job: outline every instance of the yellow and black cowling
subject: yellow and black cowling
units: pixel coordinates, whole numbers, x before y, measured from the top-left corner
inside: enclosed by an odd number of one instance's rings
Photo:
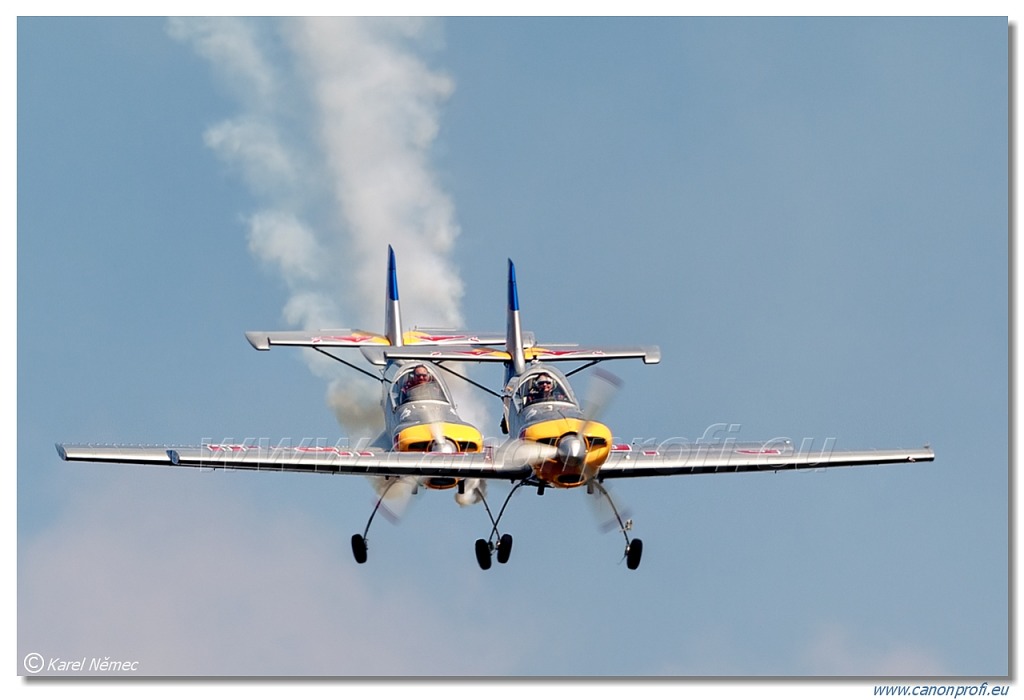
[[[483,437],[479,430],[466,423],[447,420],[441,422],[412,424],[399,430],[394,437],[394,450],[404,452],[478,452],[482,451]]]
[[[520,431],[520,438],[554,446],[557,450],[555,456],[534,466],[536,477],[556,487],[569,488],[583,485],[596,474],[607,458],[612,444],[611,430],[605,425],[595,421],[588,421],[580,417],[560,416],[531,423]]]
[[[444,453],[469,452],[481,452],[483,444],[483,437],[479,430],[468,424],[461,422],[444,421],[437,423],[413,424],[399,430],[394,436],[394,450],[403,452]],[[422,483],[430,489],[448,489],[457,486],[460,480],[452,477],[426,477]]]

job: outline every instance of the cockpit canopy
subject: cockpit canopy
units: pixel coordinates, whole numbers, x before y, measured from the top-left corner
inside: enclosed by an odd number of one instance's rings
[[[567,382],[558,373],[543,369],[531,375],[524,377],[517,389],[515,395],[516,408],[520,411],[523,407],[544,402],[563,402],[575,405],[575,401]]]
[[[429,364],[416,364],[403,368],[396,376],[391,389],[392,406],[398,406],[409,401],[433,400],[450,404],[451,400],[444,385]]]

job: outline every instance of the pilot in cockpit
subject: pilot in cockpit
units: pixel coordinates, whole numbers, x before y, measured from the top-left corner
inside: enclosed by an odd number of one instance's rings
[[[424,365],[417,365],[409,375],[401,391],[400,404],[412,400],[434,399],[441,398],[441,392],[434,382],[433,378]]]
[[[542,401],[564,401],[568,399],[559,385],[554,381],[550,375],[543,373],[537,375],[526,395],[526,403],[527,405]]]

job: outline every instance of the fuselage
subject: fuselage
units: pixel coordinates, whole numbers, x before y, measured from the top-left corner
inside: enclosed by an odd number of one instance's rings
[[[396,365],[392,381],[384,385],[382,403],[386,420],[386,433],[391,439],[390,449],[403,452],[480,452],[483,448],[483,437],[479,430],[459,417],[449,390],[431,363],[410,363]],[[458,480],[449,478],[429,478],[423,483],[430,488],[450,488],[458,484]]]

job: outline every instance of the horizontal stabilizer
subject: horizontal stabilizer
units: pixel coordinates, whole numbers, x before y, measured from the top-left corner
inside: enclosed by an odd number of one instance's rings
[[[362,347],[362,353],[372,364],[383,366],[390,361],[401,360],[482,362],[511,362],[512,358],[508,350],[485,346],[451,346],[413,348],[409,347],[394,348],[390,347]],[[542,361],[546,362],[569,361],[585,362],[618,359],[642,359],[647,365],[660,362],[660,349],[656,346],[621,346],[591,347],[572,345],[546,345],[525,348],[525,361]]]
[[[252,346],[258,350],[269,350],[272,345],[308,347],[357,347],[365,345],[390,345],[386,336],[357,329],[334,329],[332,330],[302,331],[249,331],[244,334]]]
[[[447,360],[453,360],[471,362],[494,361],[504,362],[508,360],[508,353],[502,349],[486,346],[404,346],[399,348],[385,347],[367,347],[361,348],[362,355],[372,364],[378,366],[384,366],[393,361],[402,360],[413,360],[427,362],[437,362]]]
[[[326,347],[393,347],[386,336],[358,329],[330,329],[313,331],[249,331],[244,335],[256,350],[269,350],[271,346]],[[461,330],[417,329],[403,333],[403,345],[424,346],[447,345],[470,346],[500,345],[504,343],[504,333],[483,333]]]
[[[504,332],[479,332],[466,330],[418,328],[404,334],[406,345],[467,345],[471,346],[500,345],[504,343]]]
[[[656,364],[660,362],[661,356],[659,346],[610,346],[596,347],[557,345],[545,345],[525,349],[526,360],[541,360],[545,362],[562,361],[582,361],[620,359],[642,359],[645,364]]]

